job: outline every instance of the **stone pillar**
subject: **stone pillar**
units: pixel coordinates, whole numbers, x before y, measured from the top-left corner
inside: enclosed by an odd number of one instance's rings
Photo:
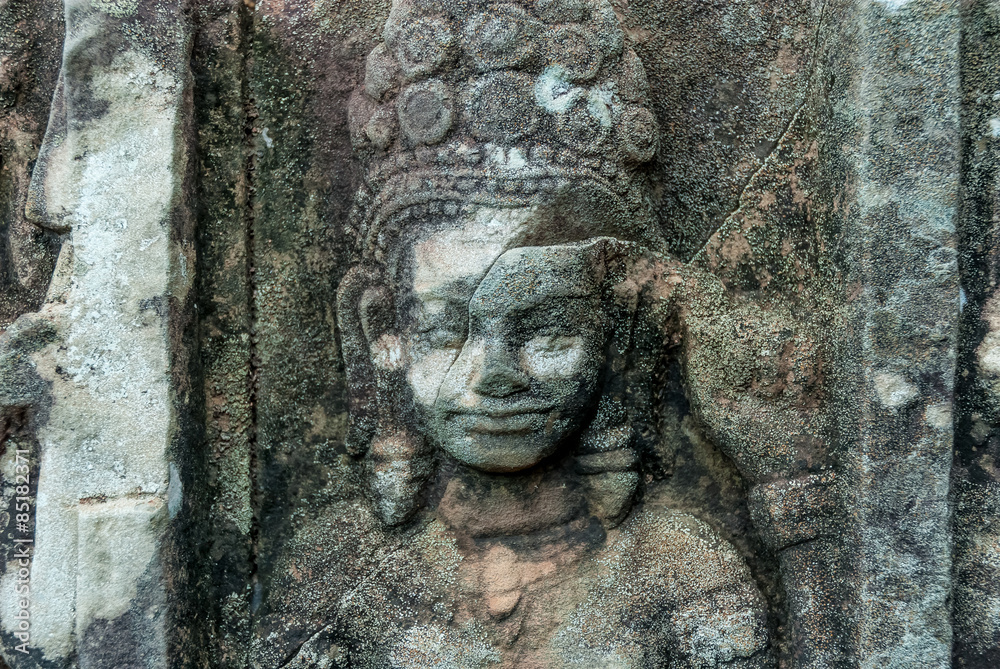
[[[852,60],[833,107],[847,164],[846,229],[848,316],[851,343],[846,353],[843,405],[857,411],[845,421],[844,437],[853,441],[847,460],[853,519],[856,590],[855,612],[857,659],[859,667],[948,667],[951,661],[950,595],[951,581],[951,532],[948,500],[952,458],[952,413],[959,300],[956,227],[959,201],[959,4],[900,0],[874,1],[855,4],[843,25],[843,50]]]
[[[34,381],[32,393],[6,400],[21,407],[37,440],[23,455],[38,467],[37,494],[33,494],[34,530],[17,534],[31,549],[27,595],[11,598],[19,574],[10,564],[0,583],[0,619],[6,660],[14,667],[78,666],[82,669],[133,666],[164,667],[169,664],[172,589],[178,585],[171,529],[182,518],[185,506],[179,450],[187,424],[187,343],[188,294],[194,275],[194,250],[186,208],[189,33],[182,4],[165,0],[65,0],[67,31],[60,82],[43,150],[35,170],[29,212],[40,224],[63,234],[62,250],[46,304],[7,332],[4,344]],[[15,637],[26,614],[29,623],[26,637]]]

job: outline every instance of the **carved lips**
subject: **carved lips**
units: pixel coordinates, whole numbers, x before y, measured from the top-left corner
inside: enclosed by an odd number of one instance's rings
[[[483,434],[506,435],[513,435],[524,434],[546,428],[545,427],[551,409],[523,411],[522,410],[503,412],[480,412],[454,413],[450,419],[460,422],[463,428],[469,431]]]

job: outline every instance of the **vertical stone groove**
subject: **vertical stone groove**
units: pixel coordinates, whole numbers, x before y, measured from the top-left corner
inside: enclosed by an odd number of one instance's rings
[[[260,495],[258,479],[258,424],[259,357],[257,347],[258,328],[255,229],[256,181],[255,123],[258,116],[251,84],[255,24],[253,14],[255,7],[253,2],[244,2],[241,12],[241,43],[242,57],[241,86],[244,103],[245,181],[247,191],[245,205],[245,239],[249,325],[249,338],[248,397],[250,417],[250,425],[248,434],[250,503],[252,511],[250,534],[249,571],[251,592],[249,625],[260,601],[257,558],[260,536]]]

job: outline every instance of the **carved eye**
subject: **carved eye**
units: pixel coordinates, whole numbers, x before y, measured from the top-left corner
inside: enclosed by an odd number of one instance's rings
[[[540,353],[545,354],[560,353],[580,345],[581,339],[579,336],[559,335],[543,335],[534,337],[526,343],[525,348],[528,349],[529,354]]]
[[[525,343],[523,350],[523,363],[531,374],[540,377],[557,377],[562,378],[579,371],[579,365],[586,359],[583,336],[576,335],[552,334],[536,336]]]
[[[457,332],[440,328],[436,328],[418,334],[421,343],[428,348],[437,349],[449,349],[460,350],[464,345],[466,337],[464,332]]]

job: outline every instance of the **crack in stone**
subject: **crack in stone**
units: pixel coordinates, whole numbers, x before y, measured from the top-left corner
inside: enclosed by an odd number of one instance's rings
[[[486,271],[482,275],[470,299],[467,308],[466,336],[461,349],[459,349],[455,357],[451,362],[442,380],[442,384],[438,386],[432,406],[436,410],[442,386],[456,363],[469,339],[471,324],[471,301],[487,276],[492,272],[506,251],[502,251],[494,260]]]
[[[708,247],[717,233],[733,220],[734,216],[744,209],[743,198],[754,184],[757,178],[769,167],[776,152],[781,148],[794,127],[803,109],[808,105],[810,93],[815,80],[819,64],[818,52],[821,33],[824,26],[825,15],[828,3],[824,1],[821,10],[815,33],[810,61],[810,71],[804,91],[802,102],[797,106],[790,119],[780,134],[773,147],[762,160],[762,164],[748,179],[737,199],[737,207],[725,217],[696,253],[692,257],[687,265],[694,265],[698,260],[703,258]]]
[[[358,592],[388,572],[387,566],[394,560],[398,559],[400,545],[383,557],[367,577],[363,577],[356,586],[343,596],[338,602],[336,610],[333,614],[331,622],[324,626],[291,651],[284,662],[280,665],[279,669],[283,669],[291,664],[303,648],[326,632],[328,629],[335,628],[347,606]],[[422,521],[423,531],[430,524],[426,521]]]

